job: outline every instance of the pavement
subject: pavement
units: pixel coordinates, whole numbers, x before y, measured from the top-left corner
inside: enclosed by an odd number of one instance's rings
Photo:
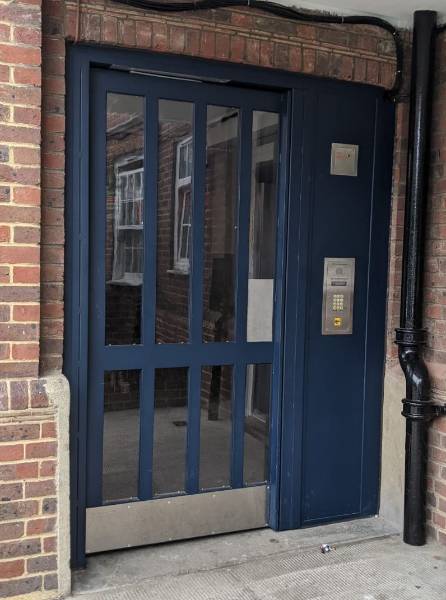
[[[398,533],[378,517],[285,532],[277,532],[267,529],[205,538],[100,554],[89,557],[86,570],[75,572],[73,579],[73,599],[78,600],[351,600],[446,600],[446,547],[431,543],[421,547],[411,547],[403,543]],[[320,551],[321,544],[330,544],[331,550],[324,554]]]

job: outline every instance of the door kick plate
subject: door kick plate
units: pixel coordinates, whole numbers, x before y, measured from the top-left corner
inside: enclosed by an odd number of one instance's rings
[[[205,536],[264,527],[268,525],[266,517],[267,485],[180,496],[145,501],[117,504],[86,509],[86,554],[91,553]]]

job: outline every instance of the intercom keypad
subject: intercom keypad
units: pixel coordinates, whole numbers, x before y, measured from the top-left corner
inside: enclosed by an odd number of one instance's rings
[[[353,304],[354,292],[355,258],[324,258],[323,300],[322,321],[322,335],[347,335],[352,333],[353,323]]]

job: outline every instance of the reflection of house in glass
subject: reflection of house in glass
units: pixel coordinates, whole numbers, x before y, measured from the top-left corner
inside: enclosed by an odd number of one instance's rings
[[[194,160],[193,105],[186,102],[160,100],[158,113],[158,163],[156,213],[156,249],[152,247],[152,240],[144,242],[144,228],[150,226],[148,213],[155,214],[151,198],[144,198],[148,188],[147,167],[144,163],[145,141],[144,101],[142,97],[109,94],[107,117],[107,219],[106,242],[106,344],[125,345],[152,342],[143,338],[141,317],[144,285],[144,256],[156,251],[155,342],[160,345],[190,342],[190,313],[191,280],[194,267],[193,246],[194,227],[193,180]],[[247,300],[245,342],[272,341],[273,271],[275,267],[276,179],[278,135],[278,115],[270,113],[253,112],[251,196],[241,200],[249,211],[248,231],[239,232],[240,186],[240,109],[208,105],[203,218],[203,245],[201,253],[203,267],[202,338],[203,343],[235,342],[236,294],[244,285]],[[104,472],[104,501],[137,495],[139,431],[139,409],[142,390],[138,371],[115,371],[105,374]],[[168,494],[184,491],[188,410],[188,368],[156,369],[153,463],[153,493]],[[231,462],[233,399],[233,365],[202,366],[201,388],[200,489],[231,486]],[[235,399],[245,403],[245,436],[244,479],[247,484],[264,482],[268,477],[268,422],[271,376],[271,365],[248,365],[246,369],[246,399]],[[236,281],[237,260],[246,260],[246,281]],[[245,247],[244,258],[238,248]]]

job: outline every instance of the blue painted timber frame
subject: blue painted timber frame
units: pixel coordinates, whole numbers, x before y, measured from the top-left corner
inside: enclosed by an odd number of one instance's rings
[[[88,342],[91,324],[88,316],[90,256],[89,181],[90,158],[91,72],[95,67],[177,74],[182,77],[218,83],[231,94],[231,84],[249,89],[258,95],[269,89],[283,94],[282,133],[279,190],[278,231],[276,301],[272,395],[276,408],[271,416],[269,522],[273,529],[297,528],[313,522],[305,513],[302,483],[305,476],[304,455],[305,390],[308,365],[305,350],[310,337],[308,319],[311,281],[315,274],[310,272],[310,250],[314,228],[312,204],[315,193],[314,163],[319,151],[314,133],[317,123],[317,94],[350,95],[358,102],[365,100],[375,102],[372,191],[373,217],[370,222],[370,251],[373,256],[367,278],[376,281],[368,296],[367,313],[367,350],[372,353],[373,372],[366,368],[364,378],[364,421],[370,424],[364,436],[363,453],[366,457],[363,467],[373,475],[368,478],[363,477],[362,496],[367,500],[353,516],[364,516],[378,511],[380,429],[382,386],[382,370],[376,373],[376,365],[383,364],[384,350],[386,271],[394,117],[394,106],[385,99],[382,89],[371,86],[327,80],[293,73],[166,54],[122,50],[117,48],[70,45],[68,49],[67,76],[68,80],[66,251],[64,372],[69,379],[71,392],[71,510],[72,566],[85,566],[85,532],[87,441]],[[137,350],[107,358],[107,368],[139,368]],[[233,348],[207,355],[207,360],[234,363]],[[167,346],[157,354],[160,367],[172,359]],[[255,362],[262,362],[266,357],[260,343]],[[142,385],[153,388],[153,381],[149,380]],[[239,376],[239,393],[245,392]],[[195,490],[196,484],[190,476],[190,486]],[[244,344],[236,344],[242,354]],[[148,486],[142,492],[150,497]],[[204,130],[195,134],[203,138]],[[189,84],[183,79],[181,88]],[[188,356],[187,363],[196,358]]]

